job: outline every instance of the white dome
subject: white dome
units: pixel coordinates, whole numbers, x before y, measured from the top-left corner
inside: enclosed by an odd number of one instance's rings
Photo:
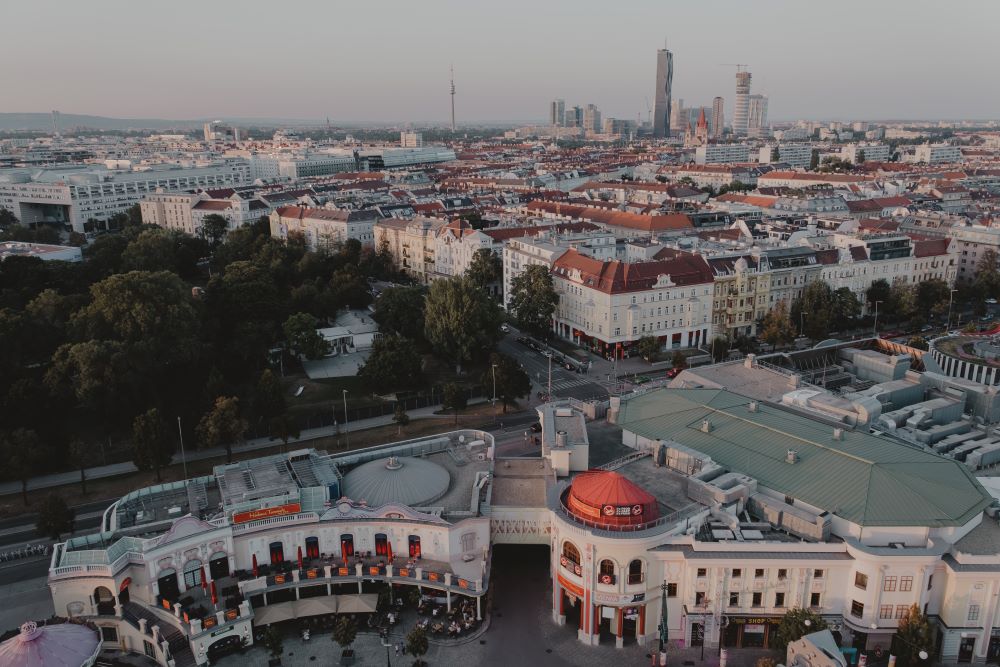
[[[371,508],[391,503],[397,503],[412,507],[425,506],[443,496],[449,490],[450,476],[446,469],[439,465],[425,459],[409,457],[391,457],[367,462],[350,471],[344,478],[344,495],[356,501],[364,500]]]

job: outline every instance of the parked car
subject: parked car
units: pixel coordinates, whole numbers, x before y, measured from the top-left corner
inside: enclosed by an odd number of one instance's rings
[[[666,372],[666,376],[668,379],[672,379],[679,375],[683,368],[675,367],[670,369]]]
[[[542,428],[540,423],[539,422],[535,422],[531,424],[530,429],[531,431],[536,433],[541,432]]]
[[[508,325],[506,324],[501,324],[500,329],[503,333],[509,333],[510,329]]]
[[[997,299],[993,298],[989,298],[985,300],[985,303],[991,305],[995,305],[998,303]]]

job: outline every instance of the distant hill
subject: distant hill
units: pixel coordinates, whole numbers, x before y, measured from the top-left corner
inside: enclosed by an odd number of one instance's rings
[[[204,122],[200,120],[178,120],[139,118],[118,118],[66,113],[61,113],[59,121],[61,130],[69,130],[73,128],[89,128],[102,130],[163,129],[173,128],[188,129],[201,126]],[[0,131],[52,131],[52,119],[50,113],[0,113]]]

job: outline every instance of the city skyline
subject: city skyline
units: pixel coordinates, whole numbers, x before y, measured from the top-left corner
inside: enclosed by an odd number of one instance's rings
[[[259,21],[253,3],[218,3],[208,20],[225,38],[190,39],[203,9],[183,0],[169,16],[113,0],[85,6],[61,2],[56,11],[17,0],[4,8],[11,25],[45,25],[52,47],[39,53],[30,30],[13,31],[0,50],[7,62],[25,62],[22,54],[31,53],[30,64],[8,68],[5,100],[0,112],[63,112],[120,117],[187,119],[229,116],[381,122],[449,122],[449,67],[454,61],[457,123],[538,120],[554,97],[597,106],[605,117],[643,119],[656,66],[652,54],[665,42],[674,56],[673,94],[700,106],[733,94],[733,71],[721,63],[746,62],[754,75],[753,92],[769,96],[771,121],[804,119],[930,119],[991,118],[1000,114],[1000,90],[983,84],[997,55],[987,31],[1000,20],[1000,6],[961,2],[951,10],[974,21],[933,22],[930,3],[841,4],[843,14],[865,18],[840,27],[821,11],[780,0],[743,5],[724,1],[696,7],[638,3],[631,7],[634,21],[618,29],[592,20],[586,4],[553,3],[542,8],[531,6],[533,20],[526,21],[517,1],[502,15],[452,2],[434,3],[404,22],[385,19],[410,8],[397,2],[341,10],[301,4],[311,17],[273,33],[274,23]],[[279,80],[281,90],[297,90],[294,105],[283,95],[266,95],[266,88]],[[379,46],[361,60],[354,55],[374,41]],[[92,67],[105,72],[96,78],[79,76]],[[295,48],[282,48],[274,39],[296,41]],[[510,34],[527,48],[511,49]],[[490,26],[458,32],[460,25]],[[928,81],[933,82],[935,95],[926,94]]]

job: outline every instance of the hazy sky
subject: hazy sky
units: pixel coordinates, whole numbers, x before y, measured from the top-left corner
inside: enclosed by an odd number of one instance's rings
[[[731,119],[735,69],[720,63],[749,63],[755,92],[768,94],[771,120],[807,118],[1000,118],[1000,49],[996,35],[1000,10],[997,0],[932,2],[923,0],[683,0],[545,0],[381,1],[219,0],[2,0],[0,12],[5,29],[0,45],[0,111],[60,111],[122,117],[199,118],[218,116],[316,118],[339,120],[444,120],[449,116],[448,67],[454,62],[458,121],[544,119],[551,98],[565,98],[567,105],[596,103],[606,117],[645,118],[654,93],[655,52],[667,38],[675,59],[674,94],[689,106],[710,104],[716,94],[726,98],[727,121]]]

